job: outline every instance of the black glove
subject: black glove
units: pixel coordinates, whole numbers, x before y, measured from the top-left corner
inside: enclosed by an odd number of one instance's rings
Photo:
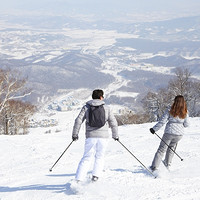
[[[153,134],[155,134],[155,130],[152,128],[150,128],[150,132]]]
[[[73,141],[77,141],[78,139],[78,135],[73,135],[72,138]]]
[[[117,137],[112,139],[116,140],[114,141],[119,141],[119,138]]]

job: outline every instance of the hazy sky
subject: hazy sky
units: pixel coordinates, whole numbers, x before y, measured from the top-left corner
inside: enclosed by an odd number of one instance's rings
[[[64,15],[83,14],[99,16],[104,17],[115,15],[116,16],[128,15],[140,13],[141,14],[150,13],[154,13],[167,14],[172,16],[175,15],[183,16],[186,15],[200,15],[200,0],[18,0],[0,0],[0,12],[4,14],[5,13],[15,13],[18,11],[20,14],[29,12],[30,13],[36,13]]]

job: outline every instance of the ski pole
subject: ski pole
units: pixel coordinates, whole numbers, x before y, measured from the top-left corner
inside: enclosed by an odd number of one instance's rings
[[[172,149],[160,136],[155,133],[155,134],[159,139],[160,137],[160,140],[166,144],[170,150],[174,152],[181,160],[182,162],[183,160],[184,159],[180,157],[175,151],[175,150]]]
[[[49,170],[51,172],[53,168],[64,154],[71,145],[73,143],[73,139],[64,151],[57,160],[54,164]]]
[[[157,178],[157,176],[156,176],[143,164],[131,151],[123,144],[118,140],[117,141],[131,154],[144,168],[155,178]]]

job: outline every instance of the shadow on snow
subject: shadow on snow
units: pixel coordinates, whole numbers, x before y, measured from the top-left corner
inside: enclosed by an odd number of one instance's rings
[[[71,190],[70,186],[71,184],[69,183],[65,183],[67,184],[49,185],[38,184],[32,185],[22,186],[14,187],[4,186],[0,186],[0,192],[9,192],[26,191],[32,191],[30,190],[37,191],[52,191],[56,193],[64,193],[68,195],[72,195],[75,193]],[[76,175],[74,174],[51,174],[53,175],[48,175],[46,176],[53,177],[62,177],[66,176],[68,177]]]

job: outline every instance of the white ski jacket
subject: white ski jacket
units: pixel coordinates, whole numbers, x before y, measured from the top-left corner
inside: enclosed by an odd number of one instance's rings
[[[90,127],[88,123],[89,121],[89,116],[88,107],[87,105],[83,106],[79,114],[75,120],[74,126],[73,129],[72,136],[77,136],[81,127],[81,125],[86,119],[86,133],[85,131],[86,138],[92,138],[90,137],[99,138],[108,138],[109,136],[108,128],[111,127],[112,135],[113,138],[118,138],[118,125],[116,119],[108,106],[104,105],[106,103],[102,100],[96,99],[92,100],[91,100],[86,103],[87,104],[95,106],[103,105],[105,110],[105,114],[106,122],[104,126],[100,128],[94,127]]]
[[[178,117],[174,117],[170,115],[169,110],[167,109],[161,118],[161,120],[152,128],[156,131],[158,131],[165,123],[166,125],[164,132],[164,133],[178,135],[183,135],[184,133],[184,128],[189,126],[189,118],[188,113],[185,119],[182,119]]]

